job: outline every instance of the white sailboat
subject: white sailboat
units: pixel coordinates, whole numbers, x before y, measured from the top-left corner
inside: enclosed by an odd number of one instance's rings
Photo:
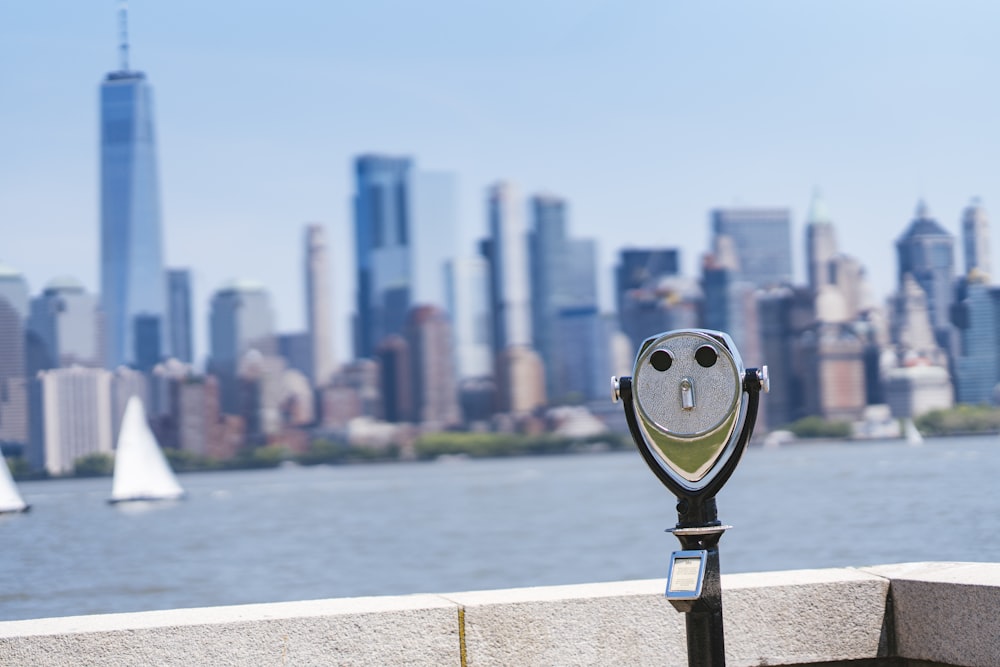
[[[907,418],[904,423],[904,434],[907,444],[914,446],[918,446],[923,444],[924,440],[918,429],[916,427],[912,419]]]
[[[115,457],[112,494],[109,503],[117,503],[131,501],[167,500],[178,499],[184,496],[184,492],[149,427],[141,400],[134,396],[128,401],[121,425]]]
[[[0,514],[9,513],[15,513],[28,511],[31,507],[22,498],[16,486],[6,462],[2,455],[0,455]]]

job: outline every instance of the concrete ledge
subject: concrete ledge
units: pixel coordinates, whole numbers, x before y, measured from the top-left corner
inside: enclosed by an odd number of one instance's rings
[[[995,667],[1000,664],[1000,563],[951,563],[935,562],[880,566],[865,570],[891,580],[896,651],[901,656],[911,659],[971,667]]]
[[[343,599],[30,620],[0,623],[0,665],[70,666],[194,665],[458,665],[459,641],[456,606],[434,595]]]
[[[687,665],[684,618],[664,600],[662,579],[431,595],[344,599],[0,622],[0,665],[164,665],[445,665],[480,667],[488,665]],[[844,664],[887,665],[943,664],[973,667],[1000,666],[1000,564],[923,563],[856,569],[809,570],[723,576],[727,664],[731,666]]]
[[[684,617],[663,598],[664,580],[650,580],[530,589],[517,589],[456,594],[448,596],[464,608],[467,666],[494,665],[688,665]],[[889,582],[883,578],[848,568],[723,576],[723,604],[726,639],[727,666],[780,665],[874,658],[878,655]]]

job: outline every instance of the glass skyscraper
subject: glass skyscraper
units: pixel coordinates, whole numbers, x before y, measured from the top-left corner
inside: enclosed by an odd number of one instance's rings
[[[587,381],[569,371],[584,357],[592,357],[593,351],[585,348],[596,345],[596,337],[588,334],[598,329],[596,269],[596,248],[592,239],[570,239],[567,233],[567,204],[563,199],[549,195],[537,195],[530,198],[531,230],[528,236],[531,302],[531,315],[533,344],[545,363],[547,395],[559,401],[571,392],[582,393],[589,398],[592,390],[580,391]]]
[[[716,209],[711,212],[711,230],[713,237],[726,236],[732,238],[738,261],[738,278],[757,287],[764,287],[789,283],[792,278],[791,230],[790,213],[786,208],[730,208],[726,209]]]
[[[168,293],[168,320],[169,334],[166,339],[173,357],[185,363],[191,363],[193,359],[191,313],[191,272],[187,269],[172,269],[167,271]]]
[[[262,285],[251,281],[234,280],[222,286],[213,294],[210,309],[210,335],[211,355],[208,367],[209,372],[219,378],[222,409],[229,414],[238,414],[240,400],[237,373],[242,356],[253,349],[266,356],[273,356],[276,350],[274,335],[274,318],[269,295]]]
[[[412,299],[411,254],[411,206],[410,185],[411,163],[410,159],[375,155],[363,155],[355,160],[356,189],[354,204],[357,278],[357,308],[355,328],[355,353],[358,358],[370,358],[385,336],[401,333]]]
[[[22,273],[0,263],[0,444],[14,443],[23,446],[28,442],[28,418],[25,352],[25,328],[28,311],[28,287]]]
[[[512,185],[502,182],[490,186],[487,193],[487,211],[489,227],[488,254],[491,276],[491,307],[493,315],[493,329],[492,342],[496,358],[508,346],[529,346],[532,341],[532,328],[530,307],[529,272],[527,253],[527,232],[520,202]]]
[[[101,260],[101,298],[105,316],[105,361],[109,368],[136,361],[135,327],[138,321],[146,328],[155,320],[162,331],[166,309],[166,287],[162,254],[160,209],[153,114],[152,91],[143,73],[129,70],[127,62],[123,57],[122,68],[107,75],[100,88]]]

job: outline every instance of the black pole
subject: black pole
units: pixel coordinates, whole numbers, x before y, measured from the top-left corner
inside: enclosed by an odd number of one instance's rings
[[[718,542],[727,527],[719,525],[715,498],[710,498],[696,505],[681,498],[678,503],[678,524],[673,530],[683,550],[703,550],[707,552],[702,593],[699,599],[688,602],[672,601],[674,606],[685,613],[689,667],[725,667],[725,657],[721,578]]]

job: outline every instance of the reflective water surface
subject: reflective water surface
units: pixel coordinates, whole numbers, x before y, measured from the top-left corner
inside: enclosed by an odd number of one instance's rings
[[[0,517],[0,619],[8,619],[334,597],[434,592],[665,577],[666,560],[678,542],[663,530],[675,523],[674,501],[635,452],[572,456],[192,474],[180,476],[190,498],[169,505],[108,506],[109,478],[21,483],[22,496],[34,506],[30,514]],[[995,436],[932,440],[916,448],[900,442],[800,444],[774,449],[751,448],[718,498],[720,519],[734,526],[720,542],[723,573],[932,560],[1000,561],[1000,438]]]

